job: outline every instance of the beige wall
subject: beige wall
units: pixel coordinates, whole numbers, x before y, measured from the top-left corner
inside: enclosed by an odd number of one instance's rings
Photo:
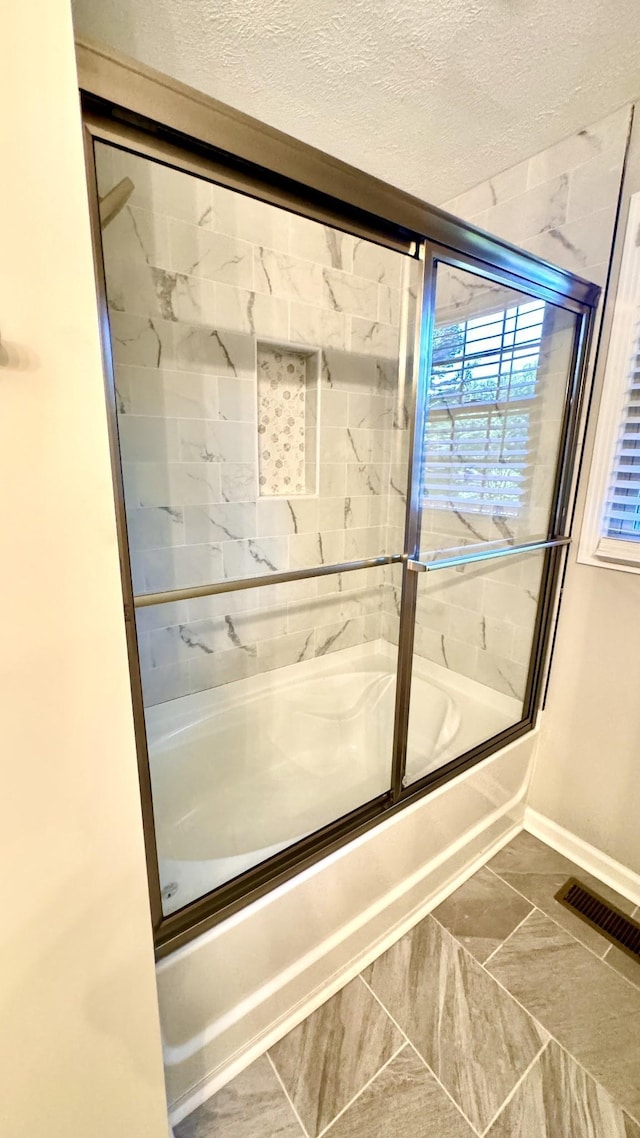
[[[123,626],[70,15],[67,0],[38,0],[15,6],[3,28],[0,214],[0,318],[4,349],[0,375],[0,468],[3,487],[2,752],[2,931],[0,938],[2,1090],[0,1132],[15,1138],[90,1136],[94,1138],[166,1138],[167,1131],[152,948]]]
[[[529,802],[532,807],[640,874],[640,576],[616,569],[578,564],[576,557],[587,492],[591,457],[596,434],[615,293],[625,229],[629,195],[640,190],[640,130],[636,106],[623,189],[623,203],[612,263],[612,282],[604,316],[602,345],[598,357],[593,402],[580,481],[574,533],[576,541],[568,568],[546,711],[543,717],[539,753]]]
[[[547,707],[543,717],[540,741],[529,805],[640,874],[640,654],[638,647],[640,624],[640,577],[627,573],[576,564],[574,555],[567,575]]]
[[[577,564],[575,548],[570,555],[549,689],[529,805],[630,868],[640,873],[640,654],[637,649],[640,626],[640,576]],[[446,204],[448,208],[488,230],[603,285],[606,280],[629,125],[629,107],[624,109]],[[581,475],[574,533],[577,546],[588,479],[590,452],[596,427],[602,365],[606,354],[606,319],[585,459]],[[637,119],[626,182],[629,188],[640,189],[640,144]]]

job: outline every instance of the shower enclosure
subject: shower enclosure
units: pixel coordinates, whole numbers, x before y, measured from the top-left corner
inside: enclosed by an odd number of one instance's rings
[[[538,709],[567,531],[579,395],[598,289],[199,95],[143,72],[134,83],[106,56],[86,72],[84,105],[127,620],[153,918],[160,953],[169,950],[530,729]]]

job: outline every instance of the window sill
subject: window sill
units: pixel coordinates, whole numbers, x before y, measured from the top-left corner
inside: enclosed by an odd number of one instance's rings
[[[606,569],[611,569],[640,575],[640,546],[636,543],[620,541],[612,539],[601,539],[596,548],[590,543],[587,547],[583,541],[578,551],[577,559],[578,563]]]

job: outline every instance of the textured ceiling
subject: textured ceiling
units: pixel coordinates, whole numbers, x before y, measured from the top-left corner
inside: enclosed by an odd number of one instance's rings
[[[438,204],[555,142],[640,95],[640,0],[425,0],[411,4],[397,0],[73,0],[76,31],[111,46],[427,200]]]

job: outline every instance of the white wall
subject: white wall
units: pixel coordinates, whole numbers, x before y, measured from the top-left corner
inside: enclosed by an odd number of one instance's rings
[[[637,647],[640,624],[640,576],[577,564],[575,548],[570,554],[548,696],[529,801],[530,806],[635,871],[640,872],[640,778],[640,654]],[[630,108],[626,108],[446,204],[449,209],[483,227],[604,286],[612,250],[615,216],[627,142]],[[580,480],[574,538],[579,538],[606,346],[606,334],[600,358],[586,453]],[[633,189],[640,189],[640,133],[636,117],[627,181],[633,175]]]
[[[412,4],[402,0],[224,0],[72,0],[78,33],[100,41],[337,157],[427,200],[439,201],[561,139],[636,97],[640,63],[637,0],[616,0],[613,20],[611,0],[581,0],[578,19],[575,5],[542,0],[531,3],[468,3],[463,0],[436,0]]]
[[[166,1138],[167,1129],[154,972],[120,590],[70,12],[67,0],[35,0],[14,6],[3,27],[0,216],[0,324],[4,346],[0,377],[0,477],[3,485],[2,754],[2,931],[0,938],[2,1093],[0,1100],[0,1132],[15,1138],[90,1136],[94,1138]]]

